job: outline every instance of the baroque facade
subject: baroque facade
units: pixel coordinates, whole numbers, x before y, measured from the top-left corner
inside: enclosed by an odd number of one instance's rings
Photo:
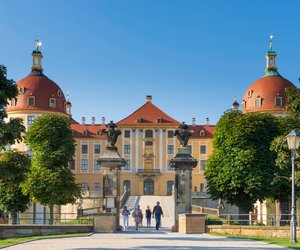
[[[37,39],[35,49],[32,53],[32,67],[29,75],[16,83],[20,93],[17,98],[9,101],[7,108],[8,118],[21,117],[27,130],[37,117],[46,114],[59,114],[70,118],[73,132],[76,143],[76,150],[74,161],[69,165],[76,177],[77,182],[81,184],[83,193],[88,198],[101,198],[105,183],[102,176],[102,172],[97,160],[104,151],[107,144],[106,139],[102,131],[105,127],[106,122],[104,116],[98,124],[93,116],[89,125],[84,117],[80,123],[71,118],[71,104],[57,84],[51,80],[43,73],[42,60],[43,56]],[[174,178],[174,171],[169,168],[168,161],[176,155],[180,143],[173,135],[173,131],[181,124],[152,103],[152,96],[147,96],[144,104],[131,114],[117,123],[122,132],[117,143],[119,153],[127,162],[121,173],[121,182],[132,195],[171,195]],[[190,152],[199,162],[193,173],[193,190],[205,193],[206,185],[204,173],[207,159],[212,152],[212,139],[215,128],[214,124],[209,126],[209,119],[206,120],[205,125],[197,125],[194,117],[189,128],[195,132],[189,141]],[[23,142],[10,147],[32,154],[30,150]]]

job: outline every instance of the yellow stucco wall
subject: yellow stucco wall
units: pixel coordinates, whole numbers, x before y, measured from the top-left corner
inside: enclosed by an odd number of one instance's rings
[[[125,180],[130,182],[131,195],[144,195],[144,184],[145,180],[151,178],[154,182],[154,195],[167,195],[167,181],[174,181],[174,172],[167,167],[168,161],[175,156],[179,146],[179,143],[176,138],[168,138],[167,131],[176,129],[176,127],[155,127],[120,127],[122,134],[119,138],[117,144],[119,153],[122,157],[131,162],[130,170],[122,170],[121,175],[121,193],[123,190],[123,184]],[[101,144],[101,154],[105,149],[106,143],[105,139],[100,140],[92,139],[76,138],[77,145],[75,159],[75,172],[77,183],[85,183],[89,186],[89,191],[93,191],[95,181],[103,187],[102,178],[102,171],[94,171],[94,159],[99,158],[100,154],[94,154],[94,144]],[[204,174],[204,170],[200,170],[200,160],[207,160],[212,151],[212,139],[208,138],[191,138],[188,145],[192,145],[192,154],[199,162],[193,172],[193,190],[196,186],[197,191],[201,191],[201,183],[203,191],[205,191],[206,183]],[[81,159],[88,159],[88,171],[81,170]],[[153,130],[153,139],[149,139],[145,140],[145,130]],[[88,154],[81,154],[81,145],[88,145]],[[168,145],[173,145],[174,149],[174,154],[168,154],[167,149]],[[206,154],[200,154],[200,145],[206,146]],[[124,138],[125,130],[130,130],[130,138]],[[130,153],[125,153],[124,150],[125,145],[130,145]],[[154,146],[145,146],[145,141],[151,141]],[[144,157],[144,153],[152,153],[154,157]],[[161,171],[158,173],[151,173],[152,169]],[[144,170],[150,173],[137,173]]]

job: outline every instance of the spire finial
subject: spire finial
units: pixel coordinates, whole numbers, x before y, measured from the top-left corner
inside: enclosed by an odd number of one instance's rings
[[[269,47],[271,51],[272,49],[272,44],[273,36],[271,33],[269,40]]]
[[[40,51],[39,50],[40,46],[41,48],[42,43],[39,39],[38,35],[37,34],[35,40],[35,44],[36,50]]]
[[[235,95],[234,97],[234,101],[236,102],[237,101],[237,97]]]
[[[70,93],[71,92],[67,91],[67,100],[69,103],[70,99]]]

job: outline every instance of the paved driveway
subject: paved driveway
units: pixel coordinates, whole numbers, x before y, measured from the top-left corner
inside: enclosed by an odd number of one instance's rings
[[[63,249],[76,250],[88,250],[105,249],[109,250],[116,249],[142,249],[147,250],[152,249],[175,250],[192,250],[197,249],[202,250],[206,249],[211,250],[219,249],[220,250],[238,250],[236,249],[246,250],[285,249],[289,249],[264,243],[262,242],[244,239],[229,239],[224,237],[208,235],[209,234],[189,235],[185,235],[177,233],[172,233],[166,230],[164,231],[156,231],[152,229],[149,230],[145,229],[143,230],[122,232],[114,234],[96,234],[86,237],[81,237],[57,239],[49,239],[34,241],[9,247],[4,249],[11,250],[59,250]]]

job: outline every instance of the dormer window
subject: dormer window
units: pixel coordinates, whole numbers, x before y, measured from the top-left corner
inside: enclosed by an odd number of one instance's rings
[[[275,97],[275,106],[278,107],[282,107],[282,97]]]
[[[83,136],[87,136],[88,132],[89,131],[85,130],[83,132]]]
[[[13,98],[12,97],[10,105],[12,106],[16,106],[16,100],[17,99]]]
[[[139,116],[137,119],[137,123],[141,123],[141,118]]]
[[[253,90],[249,90],[248,93],[248,97],[252,97]]]
[[[19,94],[21,94],[19,95],[24,94],[25,90],[24,87],[20,87],[19,90]]]
[[[35,97],[33,96],[29,96],[28,99],[28,106],[35,106]]]
[[[161,123],[162,121],[162,120],[159,116],[157,119],[157,123]]]
[[[203,130],[200,131],[200,136],[203,137],[205,136],[205,131]]]
[[[101,134],[100,130],[97,130],[96,133],[96,135],[100,135]]]
[[[256,98],[255,101],[255,107],[261,107],[261,98]]]
[[[62,94],[61,90],[57,90],[57,96],[60,97],[62,96]]]
[[[56,99],[54,98],[50,98],[49,101],[49,107],[52,108],[56,108]]]
[[[243,110],[246,109],[246,101],[243,101],[242,104],[242,108]]]

